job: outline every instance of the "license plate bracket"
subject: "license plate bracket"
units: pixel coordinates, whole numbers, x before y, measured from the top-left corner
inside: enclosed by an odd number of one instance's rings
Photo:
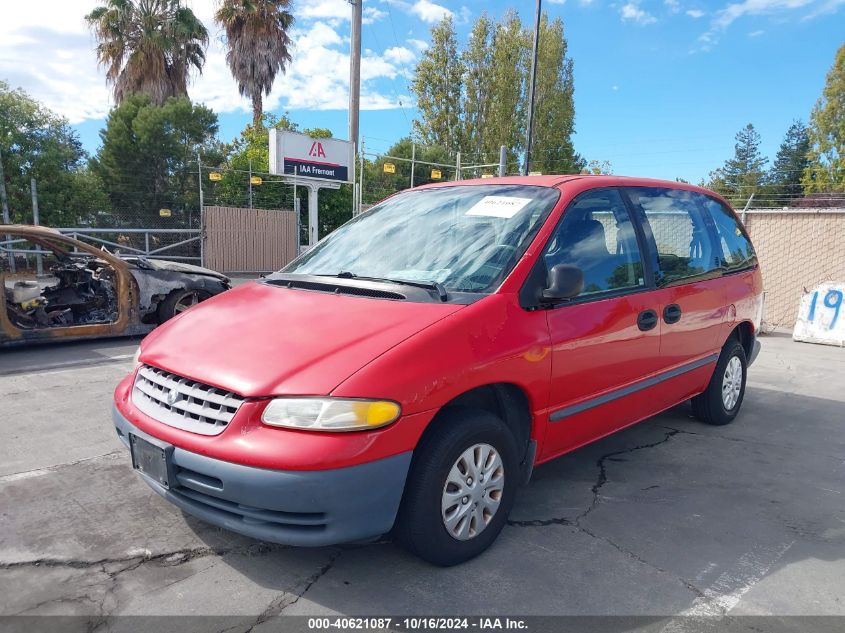
[[[169,489],[173,480],[172,473],[171,458],[173,446],[163,443],[155,443],[129,432],[130,450],[133,468],[165,488]]]

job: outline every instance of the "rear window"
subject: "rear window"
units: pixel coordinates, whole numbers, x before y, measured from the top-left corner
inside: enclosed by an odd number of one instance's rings
[[[732,210],[717,200],[697,193],[703,201],[713,220],[719,240],[721,249],[722,266],[729,271],[739,270],[756,265],[757,259],[752,245]]]

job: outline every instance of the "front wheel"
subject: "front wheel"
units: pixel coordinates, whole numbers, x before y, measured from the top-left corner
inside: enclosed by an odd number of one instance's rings
[[[727,342],[723,348],[707,389],[701,394],[692,399],[693,413],[703,422],[714,425],[726,425],[734,420],[740,409],[744,396],[747,374],[747,362],[744,348],[733,336]]]
[[[170,293],[159,306],[158,311],[159,323],[163,323],[193,306],[210,297],[210,294],[204,291],[196,290],[177,290]]]
[[[461,407],[442,411],[431,434],[421,442],[413,461],[396,526],[396,538],[410,551],[436,565],[449,566],[461,563],[478,555],[490,546],[504,526],[514,501],[519,479],[518,451],[513,435],[503,421],[488,412]]]

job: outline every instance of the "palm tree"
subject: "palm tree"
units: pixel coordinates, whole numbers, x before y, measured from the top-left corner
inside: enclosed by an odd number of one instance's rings
[[[251,98],[253,107],[253,126],[259,126],[262,120],[263,106],[263,96],[270,93],[277,72],[282,71],[291,60],[290,48],[291,44],[287,31],[295,20],[288,10],[291,4],[290,0],[224,0],[215,15],[215,19],[225,30],[227,38],[227,59],[232,75],[238,83],[240,94]]]
[[[204,61],[208,35],[206,28],[190,9],[181,5],[181,0],[104,0],[104,5],[98,7],[85,17],[98,42],[96,50],[100,64],[107,68],[106,78],[113,86],[115,100],[118,105],[133,93],[147,94],[155,105],[161,105],[169,97],[187,95],[188,76],[191,65],[201,72]]]

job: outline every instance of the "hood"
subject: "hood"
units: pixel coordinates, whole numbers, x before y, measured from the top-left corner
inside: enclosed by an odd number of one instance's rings
[[[360,368],[415,333],[461,309],[462,305],[373,299],[273,286],[258,282],[250,282],[206,301],[157,328],[144,340],[141,361],[180,375],[249,397],[280,395],[326,395]],[[385,394],[360,394],[364,396],[389,396]]]
[[[228,277],[216,271],[195,265],[174,261],[143,258],[140,267],[149,268],[153,270],[162,270],[190,274],[210,276],[214,277],[223,281],[228,281]],[[128,257],[124,260],[138,265],[139,258]]]

